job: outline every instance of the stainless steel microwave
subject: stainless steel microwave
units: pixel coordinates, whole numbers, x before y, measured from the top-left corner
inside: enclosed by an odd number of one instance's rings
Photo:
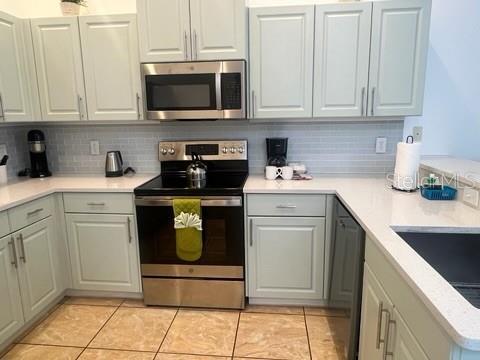
[[[143,93],[146,119],[153,120],[185,120],[218,119],[245,119],[247,115],[246,106],[246,92],[245,83],[246,65],[245,61],[216,61],[210,62],[158,63],[142,64]]]

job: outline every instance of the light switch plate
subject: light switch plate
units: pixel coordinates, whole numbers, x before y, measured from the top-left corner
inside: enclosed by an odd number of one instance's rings
[[[414,142],[421,142],[423,137],[423,127],[421,126],[417,126],[413,127],[413,136]]]
[[[477,208],[479,204],[479,200],[480,196],[479,191],[471,188],[465,188],[464,191],[463,197],[463,201],[469,205],[474,207]]]
[[[376,140],[376,152],[377,154],[386,153],[387,142],[387,138],[385,137],[377,137]]]
[[[90,154],[93,155],[100,155],[99,141],[97,140],[93,140],[91,141],[90,142]]]

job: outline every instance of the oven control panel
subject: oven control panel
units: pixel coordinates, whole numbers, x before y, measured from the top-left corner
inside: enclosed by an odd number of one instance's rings
[[[174,161],[191,160],[194,154],[199,155],[206,160],[247,160],[247,140],[223,140],[221,141],[168,141],[159,143],[159,161]]]

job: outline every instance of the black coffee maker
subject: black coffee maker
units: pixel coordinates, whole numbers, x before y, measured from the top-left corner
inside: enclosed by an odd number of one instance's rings
[[[28,140],[30,157],[31,162],[30,177],[35,178],[39,178],[48,177],[52,175],[48,168],[47,157],[46,152],[45,137],[42,131],[38,130],[30,130],[27,136]]]
[[[287,165],[287,158],[288,138],[266,138],[267,154],[267,165],[270,166],[282,167]]]

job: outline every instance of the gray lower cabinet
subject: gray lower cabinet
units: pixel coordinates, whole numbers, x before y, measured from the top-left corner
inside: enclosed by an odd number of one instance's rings
[[[18,279],[18,270],[16,264],[16,257],[14,249],[14,240],[13,236],[7,236],[0,239],[0,326],[0,345],[22,327],[24,320],[22,310],[22,304]]]
[[[60,288],[60,274],[57,263],[58,259],[55,252],[56,248],[56,240],[54,223],[52,217],[48,217],[13,234],[16,242],[16,246],[19,280],[25,320],[28,321],[47,307],[64,290]]]
[[[138,265],[137,242],[136,232],[134,228],[134,215],[102,214],[88,214],[68,213],[66,216],[68,240],[72,269],[73,288],[77,290],[86,290],[132,292],[140,292],[140,278]]]
[[[26,323],[40,313],[60,295],[63,290],[61,286],[61,275],[58,263],[56,234],[53,220],[50,216],[1,239],[0,240],[0,344],[4,343]]]
[[[250,234],[247,252],[248,256],[248,274],[249,294],[250,298],[293,299],[318,300],[323,299],[325,235],[325,217],[249,217]]]

